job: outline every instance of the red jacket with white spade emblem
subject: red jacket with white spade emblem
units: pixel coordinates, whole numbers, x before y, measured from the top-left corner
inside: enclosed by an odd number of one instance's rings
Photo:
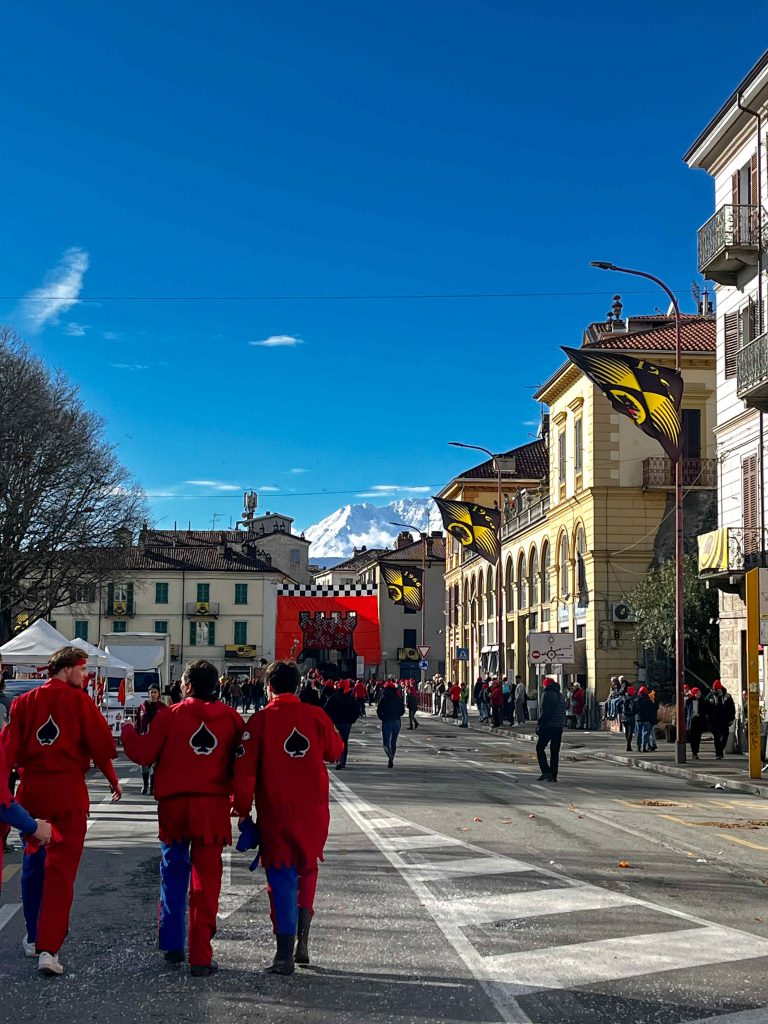
[[[219,701],[206,701],[193,697],[188,697],[165,712],[154,717],[147,733],[139,735],[130,723],[124,725],[121,736],[126,755],[135,762],[147,766],[155,764],[154,795],[159,804],[160,838],[165,842],[194,838],[206,841],[230,841],[229,815],[233,785],[233,764],[239,749],[243,724],[240,715],[232,708]]]
[[[343,754],[343,741],[328,716],[321,708],[303,703],[293,694],[281,694],[249,719],[243,738],[244,756],[238,759],[235,768],[235,809],[240,816],[248,815],[255,798],[258,826],[261,838],[261,857],[264,867],[294,866],[300,871],[314,868],[322,858],[330,824],[328,774],[324,762],[334,762]]]

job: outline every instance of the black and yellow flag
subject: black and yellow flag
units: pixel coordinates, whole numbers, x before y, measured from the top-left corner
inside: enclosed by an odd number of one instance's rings
[[[629,417],[644,433],[658,441],[673,462],[680,458],[682,442],[680,408],[683,391],[683,379],[676,371],[614,351],[562,348],[568,358],[591,380],[602,390],[616,411]]]
[[[405,568],[392,563],[380,563],[381,575],[388,588],[389,597],[394,603],[411,609],[418,610],[423,606],[423,570],[419,568]]]
[[[501,516],[499,510],[471,503],[434,498],[441,514],[446,531],[457,539],[462,545],[476,552],[493,564],[498,563],[500,552],[499,531]]]

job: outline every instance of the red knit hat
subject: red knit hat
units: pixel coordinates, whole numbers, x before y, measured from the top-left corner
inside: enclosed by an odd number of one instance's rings
[[[631,697],[634,696],[636,692],[634,687],[630,685],[630,686],[627,687],[626,694]]]
[[[713,686],[712,685],[713,690],[721,690],[723,689],[723,685],[719,679],[718,679],[714,681]]]
[[[641,686],[638,691],[639,695],[646,695],[648,694],[648,690],[646,686]]]

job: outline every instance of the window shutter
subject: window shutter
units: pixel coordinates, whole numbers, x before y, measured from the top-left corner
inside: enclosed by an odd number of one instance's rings
[[[734,312],[725,315],[724,320],[724,343],[725,365],[725,379],[736,377],[737,355],[739,344],[739,312]]]
[[[215,646],[215,622],[211,621],[208,625],[208,646]]]
[[[110,615],[114,605],[114,583],[110,582],[107,586],[107,606],[108,612]]]
[[[748,310],[749,320],[749,341],[753,340],[759,336],[761,330],[760,303],[759,299],[750,298]]]
[[[757,153],[752,155],[750,162],[750,188],[749,205],[754,206],[758,205],[759,188],[757,172]]]
[[[740,202],[740,189],[739,185],[740,181],[740,177],[738,172],[733,172],[731,182],[732,205],[737,206]]]
[[[756,541],[757,517],[757,456],[753,454],[744,458],[742,462],[742,484],[743,524],[745,533],[743,548],[745,554],[753,554],[757,548]]]
[[[195,621],[191,621],[189,624],[189,642],[190,646],[196,646],[196,627],[197,625]]]

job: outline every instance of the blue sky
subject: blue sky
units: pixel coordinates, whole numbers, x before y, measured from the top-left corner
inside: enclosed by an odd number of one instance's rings
[[[242,487],[261,490],[261,507],[280,508],[307,526],[356,495],[406,496],[439,487],[468,461],[446,442],[454,438],[500,450],[528,440],[539,412],[529,395],[558,366],[558,345],[578,343],[585,323],[603,317],[618,289],[630,314],[654,310],[663,297],[587,267],[589,259],[612,259],[667,278],[690,309],[697,227],[712,213],[712,183],[681,163],[682,153],[760,55],[767,21],[754,4],[729,23],[716,3],[618,3],[523,5],[507,0],[337,2],[183,4],[174,0],[114,5],[78,0],[43,3],[10,5],[4,12],[0,87],[2,95],[0,322],[13,324],[40,355],[78,381],[88,404],[101,412],[122,459],[150,494],[157,522],[208,526],[238,517]],[[333,299],[327,297],[501,292],[534,293],[506,299]],[[35,298],[35,291],[78,297],[78,304]]]

